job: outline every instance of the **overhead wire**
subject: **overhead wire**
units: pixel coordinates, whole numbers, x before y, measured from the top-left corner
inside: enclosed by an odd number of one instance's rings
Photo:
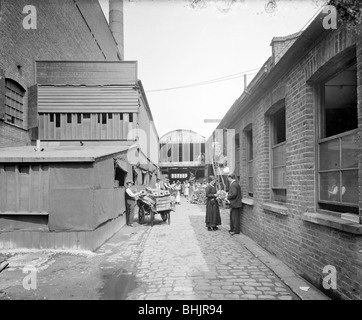
[[[148,93],[166,91],[181,89],[189,88],[194,87],[206,85],[227,81],[239,78],[245,75],[252,75],[257,73],[260,69],[261,68],[256,68],[234,74],[204,81],[195,83],[189,84],[173,87],[159,89],[155,89],[146,91]],[[299,33],[304,30],[305,27],[319,14],[321,9],[329,2],[325,1],[318,9],[316,12],[301,29],[296,33]],[[287,49],[289,49],[289,46],[285,46],[281,52],[276,56],[276,59],[282,56]],[[255,71],[257,72],[252,72]]]
[[[230,75],[212,79],[194,83],[173,87],[158,89],[150,90],[146,91],[147,93],[171,90],[181,89],[199,86],[211,84],[230,80],[236,79],[241,77],[245,75],[249,75],[257,73],[258,72],[251,72],[254,71],[259,70],[259,68],[249,70]]]

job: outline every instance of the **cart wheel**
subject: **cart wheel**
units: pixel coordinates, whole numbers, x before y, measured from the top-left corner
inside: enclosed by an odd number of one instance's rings
[[[168,225],[170,224],[170,212],[172,211],[168,211],[167,213],[167,217]]]
[[[153,227],[154,217],[154,213],[152,209],[150,211],[150,222],[152,227]]]
[[[145,217],[144,210],[143,206],[141,206],[140,208],[139,206],[138,216],[139,224],[143,224],[144,222]]]

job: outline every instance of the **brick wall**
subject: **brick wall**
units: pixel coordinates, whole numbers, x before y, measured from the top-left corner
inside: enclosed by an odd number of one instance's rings
[[[329,264],[337,268],[337,289],[325,292],[332,297],[346,299],[362,299],[362,237],[325,226],[315,224],[301,220],[304,212],[316,212],[317,201],[316,196],[317,185],[316,176],[316,138],[315,133],[318,125],[314,90],[314,86],[307,81],[320,73],[325,65],[328,70],[328,62],[343,63],[345,49],[357,47],[358,85],[358,106],[359,128],[362,129],[362,40],[352,36],[343,29],[332,32],[326,37],[316,42],[316,46],[300,61],[295,64],[292,68],[274,87],[270,88],[248,112],[243,114],[239,122],[231,126],[241,132],[241,169],[243,198],[247,198],[246,147],[245,127],[252,123],[254,151],[254,205],[244,205],[241,221],[241,231],[255,240],[266,249],[280,258],[297,272],[323,291],[322,282],[324,277],[323,268]],[[276,102],[285,97],[287,127],[286,142],[287,199],[286,206],[288,215],[284,215],[264,209],[263,204],[271,201],[270,180],[270,118],[269,113]],[[360,212],[362,207],[362,154],[359,153],[359,188]],[[362,151],[362,138],[359,143]],[[336,55],[342,52],[342,57]],[[336,56],[340,58],[334,61]]]
[[[357,72],[358,94],[358,121],[359,129],[360,127],[358,138],[359,136],[359,146],[361,151],[362,149],[362,44],[362,40],[360,40],[360,44],[357,48],[357,68],[358,72]],[[362,223],[361,219],[362,215],[362,173],[361,175],[362,169],[362,155],[360,152],[359,157],[359,207],[360,223]]]
[[[23,27],[23,19],[28,15],[22,13],[24,8],[30,2],[25,0],[18,0],[14,1],[6,0],[1,4],[2,16],[0,23],[0,41],[1,45],[0,56],[0,69],[4,70],[5,77],[13,79],[21,84],[26,89],[35,84],[35,73],[34,69],[36,60],[85,60],[92,61],[117,60],[117,46],[112,36],[97,0],[64,0],[60,1],[42,0],[35,0],[30,3],[37,9],[37,29],[27,31]],[[15,143],[25,145],[30,142],[29,134],[0,121],[0,147],[11,146]],[[28,130],[28,109],[25,105],[24,122],[24,128]],[[23,99],[27,103],[28,98],[28,91]]]
[[[28,131],[26,130],[21,129],[14,126],[5,124],[4,122],[0,120],[0,147],[9,146],[17,146],[30,145],[31,142],[30,139]]]

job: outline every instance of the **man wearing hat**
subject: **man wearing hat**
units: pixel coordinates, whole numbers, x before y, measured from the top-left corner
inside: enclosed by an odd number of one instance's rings
[[[135,227],[135,225],[133,225],[136,201],[137,198],[140,193],[134,193],[131,188],[134,183],[132,180],[127,180],[126,183],[125,197],[126,207],[126,223],[128,226]]]
[[[168,178],[166,178],[164,184],[164,186],[166,189],[167,190],[171,193],[173,191],[173,187],[171,186]]]
[[[228,202],[229,200],[230,212],[230,228],[229,233],[232,235],[241,233],[240,232],[240,217],[242,206],[242,197],[241,188],[239,184],[236,179],[236,175],[233,173],[228,175],[228,180],[230,184],[230,188],[227,197]]]

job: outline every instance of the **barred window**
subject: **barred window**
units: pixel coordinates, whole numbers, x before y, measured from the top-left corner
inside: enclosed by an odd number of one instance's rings
[[[24,122],[23,118],[24,108],[23,99],[24,101],[25,90],[16,82],[10,79],[5,79],[5,122],[13,124],[22,128],[24,127]]]

